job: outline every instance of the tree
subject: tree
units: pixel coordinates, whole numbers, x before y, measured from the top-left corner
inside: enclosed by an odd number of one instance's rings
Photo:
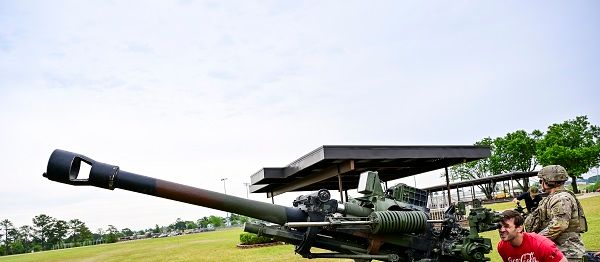
[[[229,218],[232,224],[236,224],[240,225],[245,223],[248,222],[249,218],[245,216],[237,214],[232,213]]]
[[[490,176],[486,169],[486,165],[488,161],[482,159],[480,160],[474,161],[457,165],[451,167],[449,171],[451,177],[455,180],[459,178],[465,180],[469,180],[486,177]],[[496,185],[494,182],[484,183],[476,186],[483,192],[487,199],[492,199],[494,190]]]
[[[27,248],[24,244],[23,242],[16,240],[18,241],[13,241],[10,246],[10,251],[11,249],[12,254],[19,254],[27,252]]]
[[[198,225],[193,221],[185,221],[186,229],[194,229],[198,227]]]
[[[491,157],[487,158],[469,162],[458,165],[452,166],[449,171],[449,174],[453,180],[463,179],[468,180],[486,177],[499,173],[493,173],[493,169],[497,169],[498,164],[497,163],[498,159]],[[487,199],[492,199],[496,183],[490,182],[485,184],[477,185],[480,189],[485,195]],[[484,146],[490,146],[493,153],[493,140],[489,137],[475,143],[475,145]]]
[[[48,240],[49,244],[55,245],[56,244],[62,243],[66,236],[69,228],[67,222],[63,220],[55,220],[51,227],[50,228]]]
[[[39,214],[41,215],[36,216],[32,219],[34,227],[34,241],[39,242],[42,249],[46,249],[48,246],[47,240],[51,237],[51,229],[55,221],[55,219],[49,216],[44,214]]]
[[[12,222],[7,219],[3,219],[5,220],[0,221],[0,226],[4,231],[4,237],[5,235],[4,244],[4,255],[6,255],[10,254],[10,249],[9,247],[11,243],[11,239],[10,237],[9,230],[13,230],[13,226]]]
[[[223,225],[224,224],[223,219],[224,218],[220,217],[217,216],[212,215],[208,218],[209,224],[211,224],[215,227],[219,227]]]
[[[587,185],[586,189],[588,193],[589,192],[596,192],[600,187],[600,181],[596,181],[595,183]]]
[[[109,225],[107,229],[106,240],[109,243],[116,243],[119,237],[119,232],[115,226],[111,225]]]
[[[84,224],[83,223],[79,230],[80,234],[79,238],[78,239],[79,243],[82,243],[86,241],[92,241],[93,239],[93,234],[89,228]]]
[[[241,216],[237,214],[233,213],[231,213],[229,217],[229,219],[232,225],[239,224],[239,221]]]
[[[590,124],[586,116],[579,116],[572,120],[568,120],[562,123],[549,125],[548,130],[538,144],[537,153],[537,158],[542,165],[549,165],[553,164],[560,165],[566,168],[571,179],[571,184],[574,192],[578,194],[576,179],[593,167],[600,165],[600,127]]]
[[[92,233],[89,228],[85,225],[86,224],[78,219],[73,219],[68,222],[68,227],[69,231],[68,234],[68,240],[75,243],[81,243],[85,241],[93,240]]]
[[[121,233],[125,236],[130,237],[128,236],[133,236],[134,234],[134,233],[131,229],[127,228],[125,228],[121,230]]]
[[[93,234],[94,241],[104,241],[104,230],[102,228],[98,228],[95,234]]]
[[[18,230],[20,236],[19,241],[23,243],[23,245],[24,249],[22,253],[26,252],[33,249],[33,233],[34,231],[32,227],[28,225],[23,225],[25,226],[21,226]]]
[[[543,135],[542,131],[534,130],[531,134],[523,130],[519,130],[514,132],[506,134],[504,137],[495,138],[493,141],[494,149],[491,158],[493,158],[496,170],[498,174],[519,171],[526,172],[534,170],[537,165],[536,150],[536,145]],[[523,178],[523,185],[517,180],[519,187],[525,191],[529,189],[528,178]]]
[[[200,228],[207,228],[208,224],[210,224],[209,218],[205,216],[205,217],[202,218],[197,220],[197,224],[198,224]]]
[[[243,224],[249,222],[249,217],[245,216],[240,216],[239,221],[238,219],[239,223],[239,224]]]
[[[174,222],[173,227],[175,230],[179,230],[182,231],[186,229],[186,225],[185,220],[184,222],[181,218],[177,218],[175,224]]]
[[[20,228],[13,228],[8,231],[8,235],[10,236],[11,242],[8,249],[10,250],[11,254],[16,254],[25,253],[29,247],[29,244],[27,240],[26,241],[27,236],[22,234]]]

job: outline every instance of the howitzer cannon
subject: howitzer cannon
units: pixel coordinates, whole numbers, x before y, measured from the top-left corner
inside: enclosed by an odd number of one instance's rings
[[[332,199],[329,191],[323,189],[308,195],[299,196],[293,203],[293,208],[228,195],[123,171],[117,166],[95,161],[83,155],[57,149],[51,154],[44,177],[51,180],[72,185],[90,185],[112,190],[118,188],[243,215],[276,224],[272,225],[247,223],[244,230],[296,245],[295,252],[306,258],[346,258],[362,261],[378,260],[387,261],[449,262],[468,261],[483,261],[490,260],[484,256],[492,250],[490,239],[479,237],[480,232],[496,229],[499,218],[498,214],[480,206],[473,206],[468,217],[469,229],[460,227],[456,218],[456,206],[450,206],[446,211],[443,219],[432,220],[426,207],[427,193],[419,189],[400,184],[383,191],[377,172],[365,172],[361,174],[358,191],[363,196],[348,200],[345,204]],[[81,161],[91,165],[90,176],[86,179],[78,178]],[[312,246],[332,251],[331,253],[311,253]]]

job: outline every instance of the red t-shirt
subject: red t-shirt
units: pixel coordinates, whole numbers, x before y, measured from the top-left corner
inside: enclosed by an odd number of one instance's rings
[[[500,241],[497,247],[498,251],[504,262],[558,262],[563,258],[563,254],[551,240],[543,236],[533,233],[523,232],[523,241],[519,247],[513,247],[509,241]]]

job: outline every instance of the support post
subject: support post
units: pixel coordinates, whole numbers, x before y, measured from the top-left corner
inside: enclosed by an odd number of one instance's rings
[[[428,194],[428,200],[427,207],[432,208],[433,203],[431,202],[433,202],[432,195],[433,195],[432,192],[429,191]]]
[[[341,203],[344,203],[343,190],[341,175],[339,172],[339,166],[338,169],[338,175],[337,173],[338,181],[339,191],[340,195],[340,199]]]
[[[514,198],[515,196],[514,189],[513,178],[511,175],[510,180],[511,178],[510,183],[511,197]]]
[[[445,173],[447,189],[448,199],[448,205],[451,205],[452,204],[451,201],[450,187],[449,182],[449,178],[448,167],[445,167]]]

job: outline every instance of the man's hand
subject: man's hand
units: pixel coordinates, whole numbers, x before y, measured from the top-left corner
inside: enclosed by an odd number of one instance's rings
[[[520,201],[516,199],[518,198],[513,198],[512,202],[516,204]]]

